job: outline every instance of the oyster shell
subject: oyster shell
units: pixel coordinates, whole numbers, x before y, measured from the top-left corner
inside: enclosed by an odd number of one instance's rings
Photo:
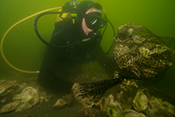
[[[16,108],[20,105],[20,101],[18,100],[15,101],[7,104],[1,108],[1,113],[4,113],[9,112],[15,110],[16,110]]]
[[[21,100],[21,103],[28,103],[29,102],[32,106],[36,105],[39,101],[39,98],[38,91],[32,87],[26,87],[25,90],[24,88],[20,94],[16,94],[13,98],[13,100]]]
[[[1,113],[13,111],[12,110],[20,111],[30,108],[35,105],[39,102],[39,98],[37,90],[32,87],[26,87],[25,90],[24,88],[20,94],[16,94],[13,98],[13,100],[14,100],[16,101],[7,104],[2,107],[1,112]]]
[[[14,81],[9,81],[1,80],[0,83],[0,96],[4,93],[5,93],[6,90],[12,87],[16,84],[16,81],[12,80]]]
[[[148,105],[148,99],[146,95],[145,96],[144,91],[147,89],[140,89],[142,90],[138,90],[138,92],[137,92],[135,97],[133,101],[133,105],[135,110],[139,111],[143,111],[147,109]]]
[[[58,108],[62,107],[66,105],[70,105],[72,103],[73,99],[74,99],[73,94],[68,94],[62,97],[62,98],[57,100],[55,104],[53,106],[54,108]]]
[[[124,110],[119,113],[115,116],[110,116],[113,117],[146,117],[143,113],[139,113],[136,111],[131,109],[127,109],[125,110]]]
[[[175,116],[175,106],[171,104],[168,102],[164,101],[163,103],[162,101],[163,109],[168,112],[172,115]]]
[[[33,106],[29,103],[23,103],[19,105],[15,111],[16,112],[17,112],[31,108]]]
[[[150,117],[157,117],[161,116],[170,117],[174,117],[175,115],[175,106],[174,106],[171,104],[167,102],[162,102],[162,100],[158,98],[154,97],[151,97],[149,100],[148,110],[147,108],[146,112],[147,116]]]
[[[58,99],[54,105],[51,107],[58,108],[59,108],[64,106],[68,103],[62,99]]]
[[[7,100],[12,98],[15,92],[14,93],[14,89],[10,89],[6,90],[2,95],[1,93],[0,101],[1,103],[5,103]]]
[[[108,113],[110,116],[115,117],[117,113],[118,113],[122,110],[123,110],[122,106],[121,105],[118,101],[114,101],[114,97],[111,93],[107,98],[104,97],[98,102],[91,106],[94,107],[100,107],[100,111],[101,110]]]
[[[21,91],[27,87],[29,85],[27,83],[19,84],[18,83],[16,84],[14,89],[16,94],[21,93]]]
[[[107,107],[107,112],[109,116],[110,114],[110,117],[116,117],[119,112],[123,110],[120,104],[121,103],[116,102],[112,104],[109,104]]]
[[[7,100],[12,98],[15,92],[14,91],[14,87],[16,87],[16,81],[14,80],[10,81],[4,80],[0,80],[0,102],[3,103],[7,101]]]
[[[46,92],[42,92],[40,93],[39,102],[40,104],[44,102],[47,102],[48,101],[50,97],[48,96],[47,96]]]

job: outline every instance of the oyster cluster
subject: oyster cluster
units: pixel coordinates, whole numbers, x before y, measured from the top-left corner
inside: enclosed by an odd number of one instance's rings
[[[28,109],[34,106],[39,103],[47,102],[52,96],[47,96],[45,92],[38,92],[38,90],[28,85],[27,83],[19,84],[14,80],[10,81],[6,80],[0,80],[0,99],[1,103],[5,103],[8,99],[8,101],[12,100],[14,101],[7,104],[6,104],[2,107],[0,111],[1,113],[5,113],[13,111],[17,112],[20,111]]]
[[[114,101],[114,97],[111,93],[108,97],[104,97],[96,103],[95,103],[90,106],[86,107],[87,108],[95,109],[96,111],[91,111],[86,109],[83,111],[84,110],[80,110],[80,115],[78,115],[82,117],[86,115],[85,113],[91,113],[91,115],[95,116],[99,116],[99,113],[104,113],[104,117],[143,117],[161,117],[159,116],[168,117],[174,117],[175,115],[175,106],[169,103],[170,102],[163,101],[160,99],[149,95],[147,89],[139,89],[136,93],[133,100],[132,101],[133,103],[129,106],[124,108],[123,104],[120,102],[116,100],[117,101]],[[100,111],[97,111],[98,109]]]
[[[131,77],[135,79],[145,79],[148,81],[156,81],[159,80],[154,78],[156,78],[163,75],[168,68],[172,65],[171,60],[171,58],[175,52],[173,49],[165,45],[165,43],[162,43],[161,39],[146,28],[140,25],[130,24],[126,24],[126,25],[119,27],[118,32],[113,43],[113,50],[110,50],[113,52],[113,56],[116,63],[120,70],[119,72],[123,75],[127,77]],[[118,76],[114,72],[114,76]],[[116,73],[119,71],[115,71]]]
[[[3,103],[9,98],[10,98],[13,93],[14,95],[14,89],[13,89],[16,85],[16,81],[14,80],[12,81],[0,80],[0,99],[1,103]]]
[[[96,109],[97,109],[98,107],[99,111],[96,111],[93,113],[90,114],[94,116],[99,116],[99,113],[103,113],[103,117],[110,117],[108,116],[113,117],[147,117],[142,113],[135,111],[137,110],[129,109],[125,109],[123,108],[121,103],[117,101],[114,101],[114,97],[111,93],[108,97],[103,97],[99,102],[92,104],[94,105],[89,106],[89,108]],[[83,116],[82,114],[78,115],[82,117],[85,115],[83,112]],[[81,111],[82,113],[82,110]]]
[[[31,87],[25,87],[27,88],[23,89],[21,93],[19,94],[14,95],[13,99],[11,100],[15,100],[14,101],[5,105],[1,108],[1,113],[4,113],[9,112],[15,110],[16,112],[31,108],[32,106],[36,105],[39,101],[39,97],[38,92],[35,88]]]
[[[148,90],[146,89],[141,89],[136,93],[135,97],[133,101],[133,105],[134,109],[138,111],[138,112],[142,112],[146,114],[147,116],[148,117],[157,117],[161,116],[170,117],[174,117],[175,115],[175,106],[169,103],[170,102],[163,101],[160,99],[153,96],[151,96],[148,94]]]

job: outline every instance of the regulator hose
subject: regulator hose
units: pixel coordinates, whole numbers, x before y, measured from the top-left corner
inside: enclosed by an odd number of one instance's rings
[[[74,43],[67,45],[63,46],[50,44],[49,42],[45,41],[39,33],[37,26],[37,23],[39,19],[40,18],[44,15],[51,14],[61,14],[61,12],[46,12],[41,14],[39,14],[35,19],[34,23],[33,27],[34,25],[34,30],[39,39],[45,44],[50,47],[59,48],[64,48],[72,46],[78,43],[84,41],[82,40],[83,41],[78,41]]]
[[[1,54],[4,60],[9,66],[18,71],[26,73],[39,73],[39,71],[29,71],[20,69],[14,66],[9,62],[5,56],[3,49],[3,45],[5,38],[10,31],[16,26],[21,23],[33,17],[38,16],[35,18],[34,25],[34,29],[36,34],[42,42],[49,46],[54,47],[63,48],[71,46],[76,44],[80,42],[83,42],[88,40],[90,39],[83,39],[82,41],[78,41],[72,44],[64,46],[60,46],[52,45],[43,39],[39,33],[37,29],[37,22],[41,16],[42,16],[46,14],[58,14],[61,12],[48,12],[50,11],[62,9],[62,7],[54,7],[56,8],[45,9],[47,10],[40,11],[25,18],[17,22],[10,27],[4,34],[1,40],[0,48]],[[113,30],[114,36],[115,38],[115,31],[114,27],[111,22],[106,18],[108,17],[104,18],[108,21],[106,22],[109,22]],[[106,29],[107,25],[106,25],[105,29],[102,35],[103,35]]]
[[[37,23],[40,18],[44,15],[51,14],[61,14],[64,12],[46,12],[39,14],[35,19],[34,23],[33,27],[34,25],[34,30],[39,39],[45,44],[50,47],[57,48],[64,48],[72,46],[78,44],[76,43],[84,42],[90,40],[89,38],[87,39],[83,39],[82,41],[78,41],[71,44],[62,46],[58,45],[54,45],[49,43],[50,42],[45,41],[45,39],[43,39],[41,35],[40,35],[37,27]],[[114,27],[110,21],[108,20],[106,14],[105,16],[105,21],[106,19],[107,23],[108,21],[111,26],[113,31],[114,36],[115,38],[115,31]],[[107,26],[108,25],[106,25],[104,30],[102,34],[102,36],[103,36],[106,30]]]
[[[7,59],[4,54],[3,47],[3,45],[5,38],[10,31],[16,26],[21,23],[29,19],[42,13],[50,11],[55,10],[61,9],[63,7],[54,7],[56,8],[52,8],[41,11],[31,15],[17,22],[10,27],[4,34],[1,40],[1,44],[0,48],[1,54],[6,63],[11,67],[16,70],[21,72],[28,73],[39,73],[39,71],[29,71],[20,69],[12,65]]]

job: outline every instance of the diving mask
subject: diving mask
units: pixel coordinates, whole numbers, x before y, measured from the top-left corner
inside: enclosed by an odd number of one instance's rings
[[[106,25],[106,21],[102,18],[102,14],[98,12],[94,12],[86,14],[84,18],[85,18],[86,23],[87,27],[93,30],[93,31],[97,31],[97,30],[102,28]]]

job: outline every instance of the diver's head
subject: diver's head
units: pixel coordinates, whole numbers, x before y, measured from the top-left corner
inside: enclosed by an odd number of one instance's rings
[[[81,26],[81,27],[84,33],[88,36],[90,32],[91,33],[95,33],[99,30],[97,29],[103,28],[106,23],[106,21],[102,18],[103,14],[102,7],[100,4],[90,1],[84,1],[80,3],[78,7],[79,11],[80,9],[79,14],[81,15],[79,15],[81,19],[80,18]]]

